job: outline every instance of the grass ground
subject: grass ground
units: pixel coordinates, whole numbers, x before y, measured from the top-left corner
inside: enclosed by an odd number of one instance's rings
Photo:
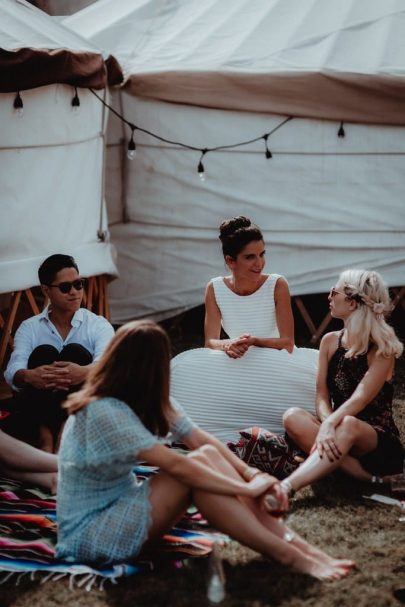
[[[295,531],[335,556],[350,557],[356,561],[358,567],[346,578],[336,582],[322,583],[300,574],[295,573],[233,542],[222,549],[226,579],[227,596],[222,605],[227,607],[395,607],[401,604],[393,595],[394,590],[405,585],[405,523],[399,522],[400,509],[378,504],[363,499],[363,495],[369,495],[375,490],[370,485],[354,482],[336,475],[301,491],[294,500],[287,520]],[[188,560],[181,569],[163,566],[151,574],[122,579],[116,586],[108,585],[104,591],[93,589],[90,593],[82,589],[69,590],[67,581],[41,583],[22,580],[17,588],[12,580],[0,587],[0,607],[55,607],[59,606],[114,607],[197,607],[207,605],[206,594],[207,559]],[[398,382],[395,403],[395,417],[405,443],[405,360],[399,361],[397,376]],[[178,324],[170,327],[176,351],[199,342],[201,337],[183,331]],[[389,495],[389,489],[381,490]]]

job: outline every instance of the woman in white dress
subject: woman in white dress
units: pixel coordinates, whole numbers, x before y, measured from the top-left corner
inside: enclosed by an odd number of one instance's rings
[[[251,426],[260,426],[278,433],[283,432],[282,416],[286,409],[297,404],[313,412],[315,399],[315,383],[318,355],[317,350],[294,347],[294,325],[288,284],[285,278],[277,274],[264,274],[265,247],[261,230],[247,218],[241,216],[223,222],[219,228],[225,262],[231,272],[230,276],[213,278],[206,287],[205,347],[187,351],[172,359],[172,393],[198,425],[224,441],[235,439],[236,431]],[[229,338],[221,340],[221,325]]]

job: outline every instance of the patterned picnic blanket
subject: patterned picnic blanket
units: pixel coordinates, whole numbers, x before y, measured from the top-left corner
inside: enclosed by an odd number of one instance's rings
[[[185,558],[209,555],[216,540],[222,542],[227,540],[226,536],[212,530],[195,508],[191,507],[178,525],[162,538],[150,560],[140,560],[129,563],[122,563],[98,569],[79,563],[71,564],[56,560],[54,556],[57,537],[56,504],[55,498],[36,488],[29,488],[15,481],[0,476],[0,584],[16,574],[36,576],[36,572],[43,572],[43,579],[58,579],[63,576],[69,576],[71,585],[83,586],[89,590],[94,583],[104,584],[106,578],[114,582],[119,577],[152,570],[157,562],[164,560],[178,562]],[[136,469],[137,475],[146,478],[156,472],[156,468],[141,466]]]

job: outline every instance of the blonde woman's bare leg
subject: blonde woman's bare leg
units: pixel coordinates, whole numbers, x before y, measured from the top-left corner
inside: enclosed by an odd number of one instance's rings
[[[286,411],[283,416],[283,425],[289,437],[306,453],[310,453],[312,447],[314,443],[320,427],[320,422],[316,417],[307,411],[294,406]]]
[[[349,451],[355,455],[363,455],[375,449],[377,445],[377,433],[369,424],[351,416],[346,416],[341,423],[336,429],[336,443],[342,456],[334,461],[330,461],[326,455],[322,458],[320,458],[318,451],[314,451],[287,479],[295,491],[325,476],[338,468],[345,470],[349,469],[356,473],[356,466],[351,461],[348,455]],[[362,480],[368,480],[371,475],[364,471],[365,478]],[[357,472],[360,474],[361,467],[358,463]]]
[[[319,420],[314,416],[305,410],[294,407],[287,410],[284,415],[283,420],[284,427],[287,433],[294,442],[306,453],[310,453],[315,441],[320,425]],[[361,465],[359,461],[354,457],[347,455],[341,458],[340,469],[349,475],[360,480],[366,481],[370,480],[371,476]]]

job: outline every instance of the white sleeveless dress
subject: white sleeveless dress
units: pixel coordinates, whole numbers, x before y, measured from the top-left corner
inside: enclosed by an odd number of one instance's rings
[[[198,348],[181,353],[171,360],[171,395],[177,399],[194,422],[223,441],[232,440],[239,430],[257,425],[278,433],[283,432],[282,417],[286,409],[296,405],[314,413],[315,408],[315,387],[318,358],[318,350],[296,347],[291,355],[288,351],[252,346],[240,359],[232,359],[224,351],[207,348]],[[247,296],[237,295],[226,286],[222,276],[212,280],[216,301],[222,315],[222,326],[230,338],[236,338],[246,333],[260,337],[278,337],[274,296],[275,285],[280,275],[271,274],[257,291]]]

